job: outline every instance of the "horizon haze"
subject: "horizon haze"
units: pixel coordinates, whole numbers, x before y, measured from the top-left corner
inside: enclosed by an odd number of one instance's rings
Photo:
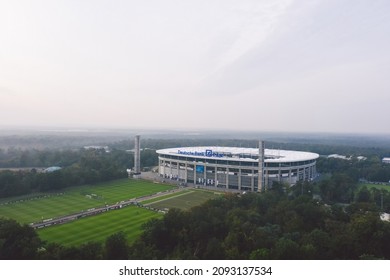
[[[160,1],[92,1],[4,0],[0,5],[0,127],[39,127],[184,130],[189,131],[247,131],[331,133],[390,134],[389,118],[390,90],[390,36],[390,1],[321,0],[307,1],[285,0],[262,0],[224,1],[220,0]]]

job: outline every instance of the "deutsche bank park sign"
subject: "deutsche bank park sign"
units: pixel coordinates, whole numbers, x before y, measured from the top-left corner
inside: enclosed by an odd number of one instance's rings
[[[210,157],[215,157],[220,158],[224,157],[224,154],[216,152],[211,151],[213,150],[207,149],[203,152],[197,151],[186,151],[178,150],[178,154],[185,155],[195,156]]]

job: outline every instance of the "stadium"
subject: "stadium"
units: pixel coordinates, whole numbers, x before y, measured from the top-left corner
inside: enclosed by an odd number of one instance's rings
[[[264,149],[264,142],[260,141],[259,148],[221,147],[188,147],[161,149],[156,151],[159,157],[159,176],[163,178],[179,181],[183,183],[190,183],[202,186],[210,186],[221,188],[244,191],[262,191],[272,187],[273,182],[283,182],[293,185],[299,181],[312,181],[316,176],[316,159],[320,156],[316,153],[286,150]]]

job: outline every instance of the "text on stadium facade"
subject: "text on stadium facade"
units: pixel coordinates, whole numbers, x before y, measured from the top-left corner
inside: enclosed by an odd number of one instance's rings
[[[178,154],[194,156],[212,157],[216,157],[221,158],[225,155],[217,152],[213,152],[212,150],[207,150],[204,152],[200,152],[196,151],[194,152],[190,151],[186,151],[178,150]]]

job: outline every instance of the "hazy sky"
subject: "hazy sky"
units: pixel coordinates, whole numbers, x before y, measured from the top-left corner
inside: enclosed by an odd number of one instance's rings
[[[93,127],[211,129],[286,131],[355,132],[377,132],[390,133],[390,1],[362,0],[234,0],[146,0],[140,1],[86,0],[40,1],[0,0],[0,125]]]

